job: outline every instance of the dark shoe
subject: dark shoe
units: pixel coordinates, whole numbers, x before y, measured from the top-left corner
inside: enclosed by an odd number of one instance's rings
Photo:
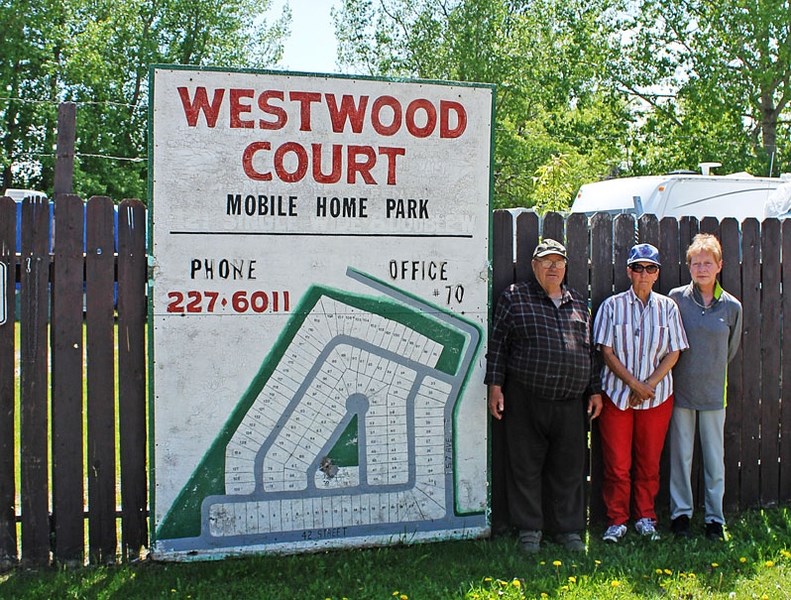
[[[540,542],[542,538],[542,532],[537,530],[521,530],[519,536],[519,540],[523,551],[532,554],[539,552],[540,548]]]
[[[710,522],[706,524],[705,531],[706,538],[712,541],[719,541],[724,540],[724,533],[722,524],[717,522]]]
[[[573,552],[585,552],[587,548],[579,533],[572,532],[570,533],[565,533],[557,534],[554,538],[557,544],[562,544],[566,550]]]
[[[681,515],[671,521],[671,530],[675,537],[680,538],[687,538],[691,537],[690,526],[690,518],[686,515]]]

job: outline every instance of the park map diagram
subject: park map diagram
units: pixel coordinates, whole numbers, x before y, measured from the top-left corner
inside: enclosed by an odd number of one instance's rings
[[[217,438],[157,529],[157,544],[162,552],[186,551],[193,547],[221,549],[279,545],[294,547],[340,544],[351,539],[394,539],[445,530],[458,531],[486,527],[483,512],[463,513],[457,508],[454,466],[454,414],[482,340],[478,325],[350,268],[346,275],[382,294],[375,297],[318,286],[310,288]]]

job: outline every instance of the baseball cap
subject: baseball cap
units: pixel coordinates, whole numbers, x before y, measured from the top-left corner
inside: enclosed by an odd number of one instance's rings
[[[558,254],[565,258],[567,258],[566,248],[558,242],[552,239],[547,238],[542,241],[535,249],[533,253],[533,258],[540,258],[552,254]]]
[[[661,266],[658,249],[650,244],[645,243],[641,244],[637,244],[631,248],[627,261],[627,266],[637,262],[646,262],[656,264],[657,266]]]

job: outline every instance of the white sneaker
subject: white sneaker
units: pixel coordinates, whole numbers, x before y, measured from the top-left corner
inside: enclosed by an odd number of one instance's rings
[[[635,524],[635,531],[642,536],[648,537],[652,540],[658,540],[660,536],[655,527],[655,522],[649,518],[640,518]]]
[[[620,525],[610,525],[605,532],[602,538],[605,541],[609,542],[616,543],[627,534],[627,528],[625,524]]]

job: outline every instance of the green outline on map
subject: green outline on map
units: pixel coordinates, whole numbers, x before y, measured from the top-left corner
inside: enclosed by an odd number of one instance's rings
[[[156,531],[156,539],[169,539],[197,537],[201,534],[201,505],[206,496],[225,494],[225,451],[232,437],[280,362],[285,352],[299,331],[306,318],[322,297],[328,297],[367,312],[388,318],[420,333],[441,345],[443,349],[435,368],[449,375],[453,375],[457,372],[466,342],[464,334],[424,312],[386,297],[373,297],[322,286],[310,286],[263,362],[258,372],[234,409],[228,419],[162,520]]]

